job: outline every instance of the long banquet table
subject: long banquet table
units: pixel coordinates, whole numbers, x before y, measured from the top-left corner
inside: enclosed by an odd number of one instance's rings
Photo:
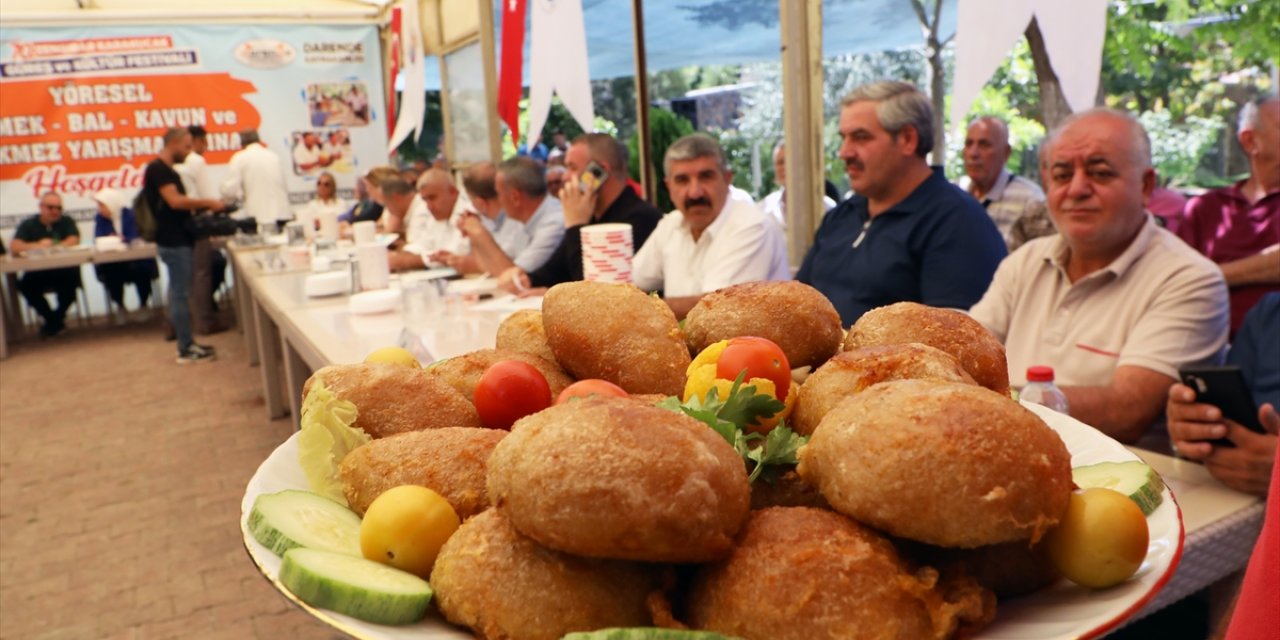
[[[303,288],[307,271],[264,271],[253,256],[256,251],[273,249],[228,245],[235,277],[237,310],[252,362],[261,369],[268,415],[276,419],[290,413],[297,424],[303,384],[312,372],[326,365],[359,362],[371,351],[389,345],[400,345],[438,360],[493,346],[498,323],[519,305],[479,304],[462,311],[411,324],[399,310],[380,315],[358,316],[348,312],[348,295],[308,299]],[[1262,522],[1265,503],[1259,498],[1231,490],[1212,478],[1202,465],[1133,447],[1129,448],[1159,472],[1173,490],[1183,515],[1186,534],[1183,556],[1174,576],[1157,597],[1129,620],[1136,621],[1198,591],[1245,567]]]
[[[23,327],[18,298],[17,273],[81,266],[87,264],[101,264],[157,257],[156,245],[149,243],[135,243],[118,250],[97,251],[90,245],[80,245],[73,248],[61,248],[36,256],[23,256],[6,255],[0,258],[0,272],[3,276],[4,295],[3,311],[0,315],[0,359],[8,358],[8,341],[11,334],[17,334]]]

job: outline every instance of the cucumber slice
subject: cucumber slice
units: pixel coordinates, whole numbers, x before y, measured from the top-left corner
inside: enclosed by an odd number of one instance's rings
[[[299,547],[327,550],[361,557],[359,542],[360,519],[355,513],[333,501],[317,494],[299,490],[286,490],[273,494],[263,494],[256,498],[248,522],[250,531],[256,540],[277,555],[282,555],[291,548]]]
[[[1149,466],[1144,463],[1136,461],[1108,462],[1074,468],[1072,472],[1075,484],[1082,489],[1093,488],[1107,488],[1125,494],[1141,508],[1144,514],[1149,516],[1162,502],[1163,482],[1159,475]]]
[[[658,628],[611,628],[588,632],[576,632],[565,635],[561,640],[736,640],[736,638],[713,632],[705,631]]]
[[[309,605],[334,611],[371,623],[393,625],[409,624],[425,617],[433,593],[429,584],[417,576],[366,559],[318,549],[294,548],[285,553],[279,576],[281,582],[301,600]]]

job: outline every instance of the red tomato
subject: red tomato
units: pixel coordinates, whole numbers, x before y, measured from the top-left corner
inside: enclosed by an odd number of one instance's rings
[[[745,379],[760,378],[771,380],[775,384],[778,400],[785,401],[790,390],[791,378],[791,369],[785,353],[772,341],[759,337],[738,337],[731,339],[717,361],[716,377],[722,379],[735,380],[742,371],[747,371]]]
[[[555,404],[562,404],[573,398],[584,398],[592,396],[613,397],[619,397],[624,398],[629,397],[627,392],[620,387],[610,382],[599,379],[586,379],[574,383],[565,388],[557,399]]]
[[[549,385],[541,372],[525,362],[509,360],[497,362],[490,366],[481,377],[474,392],[474,403],[482,423],[488,428],[509,429],[515,421],[551,406],[551,393]]]

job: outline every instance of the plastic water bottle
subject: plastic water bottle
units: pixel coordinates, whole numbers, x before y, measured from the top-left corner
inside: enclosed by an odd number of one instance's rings
[[[1027,383],[1020,392],[1019,399],[1029,402],[1042,405],[1064,414],[1069,414],[1068,401],[1064,393],[1054,383],[1054,372],[1051,366],[1030,366],[1026,372]]]

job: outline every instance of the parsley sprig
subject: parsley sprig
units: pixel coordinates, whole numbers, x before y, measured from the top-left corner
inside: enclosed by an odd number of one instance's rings
[[[765,435],[747,432],[746,427],[762,418],[770,418],[784,409],[785,404],[769,394],[758,394],[755,385],[744,385],[745,370],[735,380],[726,398],[720,400],[718,387],[711,387],[705,397],[694,396],[683,404],[674,396],[662,400],[657,406],[671,411],[682,412],[706,424],[729,442],[743,459],[752,466],[748,479],[753,483],[767,467],[797,464],[797,450],[807,442],[807,438],[796,433],[781,422]]]

